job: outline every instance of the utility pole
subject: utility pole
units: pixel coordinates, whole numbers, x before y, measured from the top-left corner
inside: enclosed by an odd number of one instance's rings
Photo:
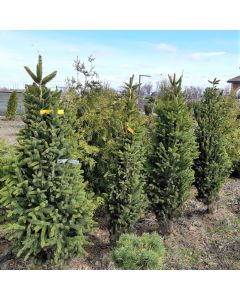
[[[139,80],[138,95],[138,106],[139,108],[140,93],[141,81],[141,77],[151,77],[151,75],[141,74],[139,76]]]
[[[151,75],[140,74],[139,77],[139,83],[138,92],[138,96],[140,96],[140,91],[141,81],[141,77],[151,77]]]

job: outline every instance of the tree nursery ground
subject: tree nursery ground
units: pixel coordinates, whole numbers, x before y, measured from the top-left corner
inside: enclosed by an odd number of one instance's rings
[[[189,200],[186,204],[182,216],[173,222],[173,227],[171,235],[165,238],[166,256],[165,255],[164,269],[240,269],[239,250],[240,252],[240,220],[239,216],[240,206],[240,179],[230,177],[221,190],[220,197],[217,207],[214,213],[206,213],[206,207],[195,199],[195,190],[193,190]],[[109,236],[107,228],[107,222],[104,211],[99,211],[96,217],[98,223],[89,238],[92,243],[86,249],[88,253],[85,257],[73,259],[65,269],[89,269],[93,270],[108,269],[115,269],[110,253],[112,246],[109,240]],[[0,229],[0,257],[5,257],[0,263],[0,269],[32,269],[33,267],[20,259],[8,256],[4,256],[8,253],[8,242],[4,239],[2,231]],[[0,120],[0,136],[5,138],[9,143],[16,143],[16,134],[23,125],[19,118],[15,121],[4,121],[2,117]],[[158,225],[153,214],[147,211],[145,217],[137,222],[135,229],[136,233],[151,232],[158,231]]]

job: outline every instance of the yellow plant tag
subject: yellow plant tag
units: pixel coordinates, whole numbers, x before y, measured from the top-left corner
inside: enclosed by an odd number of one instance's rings
[[[128,132],[131,132],[129,133],[134,134],[134,130],[132,128],[128,126],[127,128]]]
[[[40,115],[48,114],[52,111],[49,109],[44,109],[40,110]]]
[[[40,115],[49,114],[53,111],[49,109],[43,109],[41,110],[40,111]],[[63,109],[59,109],[58,111],[57,109],[57,114],[59,115],[63,115],[64,114],[64,110]]]
[[[63,115],[64,114],[64,110],[63,109],[59,109],[57,112],[58,115]]]

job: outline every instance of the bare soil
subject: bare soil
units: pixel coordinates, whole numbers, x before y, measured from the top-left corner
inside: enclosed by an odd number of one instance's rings
[[[229,178],[221,190],[220,197],[216,209],[213,213],[207,213],[206,208],[203,204],[197,201],[195,197],[195,190],[193,189],[190,197],[184,208],[182,216],[173,222],[172,229],[172,233],[164,238],[165,245],[167,254],[165,258],[164,269],[196,269],[200,270],[219,269],[240,269],[240,179],[236,178]],[[107,228],[107,220],[106,215],[103,210],[95,217],[98,224],[88,237],[90,243],[86,248],[87,255],[83,257],[73,259],[64,269],[87,270],[113,269],[115,268],[111,258],[111,250],[112,246],[109,240],[109,234]],[[32,269],[36,268],[25,262],[20,258],[10,257],[6,260],[1,261],[1,258],[6,256],[9,251],[9,243],[4,237],[4,233],[0,229],[0,269],[16,270],[17,269]],[[16,143],[16,134],[23,124],[20,120],[12,121],[5,121],[0,118],[0,137],[4,136],[10,143]],[[140,235],[144,232],[150,232],[159,231],[159,226],[154,215],[149,210],[141,220],[135,225],[135,232]]]
[[[23,127],[24,123],[22,121],[20,116],[18,116],[17,115],[16,120],[6,120],[5,117],[0,116],[0,138],[6,139],[9,143],[14,144],[16,143],[16,136],[19,130]]]
[[[221,191],[221,196],[216,209],[214,213],[208,214],[204,205],[200,203],[193,196],[187,203],[182,216],[173,222],[172,233],[164,239],[167,254],[165,258],[164,269],[177,269],[216,270],[220,269],[227,270],[240,269],[240,207],[239,203],[240,195],[240,179],[230,178],[223,187]],[[111,258],[110,252],[112,247],[109,240],[109,235],[106,224],[107,219],[103,216],[98,217],[98,225],[88,237],[91,244],[86,247],[87,255],[83,257],[72,259],[65,269],[83,270],[110,270],[115,268]],[[135,232],[140,235],[144,232],[151,232],[158,231],[159,227],[154,215],[150,212],[147,212],[144,217],[135,225]],[[21,259],[16,259],[14,257],[0,264],[0,269],[35,269],[35,267],[26,263]],[[9,242],[4,239],[4,236],[0,236],[0,258],[8,253]]]

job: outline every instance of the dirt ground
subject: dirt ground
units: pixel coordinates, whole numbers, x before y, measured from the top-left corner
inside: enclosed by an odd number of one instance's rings
[[[182,216],[173,223],[173,229],[171,235],[164,239],[167,254],[165,258],[164,269],[196,269],[200,270],[213,269],[222,269],[227,270],[240,269],[240,206],[239,202],[240,196],[240,179],[230,178],[223,187],[221,191],[221,196],[215,212],[211,214],[206,213],[206,208],[194,198],[194,194],[187,203]],[[86,247],[87,254],[85,257],[72,259],[66,269],[70,269],[81,270],[85,269],[89,270],[114,269],[114,265],[110,256],[111,246],[109,243],[109,236],[106,223],[106,219],[103,215],[97,217],[98,221],[98,225],[89,236],[89,241],[93,244]],[[135,225],[135,230],[138,235],[144,232],[151,232],[158,231],[158,224],[154,216],[151,212],[147,212],[145,216]],[[14,257],[6,261],[0,262],[0,269],[30,269],[35,268]],[[6,255],[9,244],[0,233],[0,257]]]
[[[190,199],[186,204],[183,213],[181,217],[173,222],[172,233],[163,239],[167,250],[164,265],[164,269],[196,269],[201,270],[214,269],[240,269],[240,179],[234,178],[229,178],[221,190],[220,197],[215,212],[210,214],[206,212],[206,207],[195,199],[195,192],[193,189]],[[111,259],[110,253],[111,249],[107,227],[107,220],[103,211],[95,217],[98,224],[88,238],[91,244],[85,248],[88,254],[84,257],[72,259],[66,268],[78,270],[86,269],[91,270],[110,269],[114,269],[114,265]],[[36,268],[15,257],[6,256],[9,248],[9,243],[5,239],[3,233],[0,229],[0,269],[4,270],[19,269],[33,269]],[[5,137],[10,143],[16,143],[16,134],[23,124],[19,119],[13,122],[5,121],[0,118],[0,137]],[[135,232],[140,235],[144,232],[153,232],[159,230],[158,224],[154,216],[151,212],[146,212],[145,216],[135,225]],[[3,256],[7,259],[2,260]]]
[[[9,143],[14,144],[16,143],[16,135],[18,132],[23,126],[23,122],[22,122],[20,117],[18,115],[15,121],[7,121],[4,116],[0,116],[0,138],[6,139]]]

